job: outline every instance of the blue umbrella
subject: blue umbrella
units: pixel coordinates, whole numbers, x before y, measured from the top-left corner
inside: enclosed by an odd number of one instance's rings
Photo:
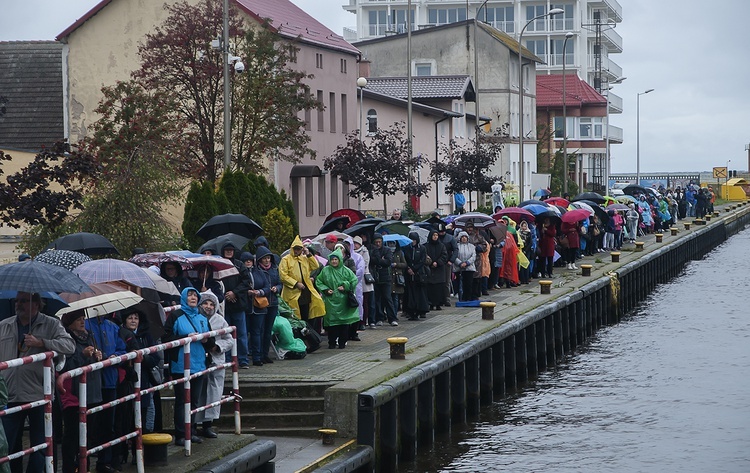
[[[75,274],[61,267],[33,260],[27,260],[22,262],[11,263],[0,266],[0,290],[12,290],[33,293],[46,291],[53,292],[71,292],[78,293],[91,291],[84,281]]]
[[[546,189],[541,188],[534,192],[533,197],[540,197],[547,196],[551,195],[550,191]]]
[[[398,234],[387,234],[383,235],[383,239],[384,243],[388,242],[393,241],[397,242],[400,246],[407,246],[411,244],[411,239],[406,236]]]
[[[537,204],[529,204],[521,208],[523,208],[524,209],[535,216],[542,213],[551,211],[551,208],[549,206]]]

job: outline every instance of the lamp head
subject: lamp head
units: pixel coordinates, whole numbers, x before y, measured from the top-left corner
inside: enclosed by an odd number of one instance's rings
[[[653,89],[649,89],[642,93],[645,94],[655,91],[654,90],[656,89],[651,88]]]
[[[567,32],[565,35],[566,38],[570,38],[574,36],[574,33],[572,32]]]
[[[564,13],[564,10],[561,8],[552,8],[548,13],[550,16],[559,14]]]
[[[365,88],[367,85],[367,79],[364,77],[359,77],[356,82],[357,86],[361,88]]]

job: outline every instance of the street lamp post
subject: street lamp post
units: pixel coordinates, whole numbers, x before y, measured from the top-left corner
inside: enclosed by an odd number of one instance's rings
[[[652,88],[640,93],[637,93],[637,159],[636,180],[636,184],[640,185],[640,96],[654,91],[655,89]]]
[[[726,174],[725,179],[724,194],[723,198],[727,200],[729,199],[728,192],[728,182],[730,174],[729,169],[729,164],[731,163],[731,159],[728,159],[726,165]]]
[[[564,161],[563,170],[563,190],[564,194],[568,194],[568,165],[567,142],[567,111],[566,104],[567,100],[566,89],[566,48],[568,40],[574,35],[572,32],[566,32],[562,53],[563,67],[562,100],[563,102],[563,163]]]
[[[533,22],[539,19],[559,14],[564,13],[564,10],[560,8],[554,8],[544,14],[536,16],[528,21],[524,26],[519,34],[518,45],[519,75],[518,93],[519,95],[519,202],[524,200],[524,177],[525,171],[524,167],[523,144],[524,133],[523,132],[523,70],[522,37],[527,27]]]
[[[224,163],[225,169],[228,169],[231,163],[231,113],[230,84],[229,37],[229,21],[228,17],[229,7],[229,0],[223,0],[223,6],[222,19],[223,23],[222,38],[222,43],[223,49],[222,53],[223,65],[223,82],[224,104]]]
[[[364,90],[367,85],[367,79],[364,77],[359,77],[356,82],[357,86],[360,90],[359,99],[359,135],[360,145],[363,146],[363,130],[364,126],[363,117],[363,108]],[[358,210],[362,211],[361,210],[361,197],[358,196]],[[332,179],[334,178],[332,175]]]

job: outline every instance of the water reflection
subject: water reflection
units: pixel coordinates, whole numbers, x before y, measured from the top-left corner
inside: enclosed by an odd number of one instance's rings
[[[517,392],[485,408],[474,422],[439,438],[430,452],[420,452],[417,461],[400,465],[399,472],[470,472],[501,471],[524,472],[638,472],[661,471],[701,472],[750,472],[750,316],[745,282],[749,273],[750,231],[745,231],[718,248],[703,261],[691,263],[679,277],[655,291],[637,310],[625,317],[620,324],[602,329],[581,348]]]

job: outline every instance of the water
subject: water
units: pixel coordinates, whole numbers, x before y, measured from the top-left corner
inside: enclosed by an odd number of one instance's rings
[[[420,452],[415,462],[400,465],[399,472],[709,472],[750,472],[750,315],[746,282],[749,274],[750,233],[748,229],[723,244],[702,261],[690,263],[679,277],[657,289],[637,310],[627,316],[617,325],[603,328],[580,349],[512,395],[483,409],[479,418],[441,438],[429,452]]]

